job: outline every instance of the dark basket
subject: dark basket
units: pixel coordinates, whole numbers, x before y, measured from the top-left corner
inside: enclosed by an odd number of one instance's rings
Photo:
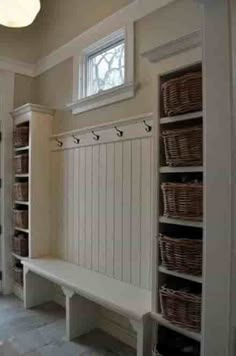
[[[29,142],[29,127],[27,126],[18,126],[14,128],[13,137],[14,145],[16,148],[19,147],[28,146]]]
[[[28,173],[28,154],[22,154],[14,157],[14,161],[15,171],[16,174],[24,174]]]
[[[161,259],[162,265],[169,270],[192,275],[199,276],[202,274],[202,240],[200,239],[178,238],[168,237],[160,234],[159,239]]]
[[[28,211],[26,210],[20,210],[16,209],[15,208],[14,213],[15,226],[19,228],[27,229],[28,227]]]
[[[158,349],[159,348],[155,345],[152,350],[152,356],[163,356],[163,355],[159,353]]]
[[[28,239],[24,234],[20,234],[17,236],[15,236],[14,235],[12,244],[13,252],[16,254],[23,257],[27,257],[28,255]]]
[[[17,267],[14,267],[14,278],[15,282],[21,285],[23,285],[23,268],[19,267],[15,266]]]
[[[182,75],[177,78],[171,79],[162,84],[161,88],[163,97],[163,104],[164,112],[166,116],[171,116],[179,114],[183,114],[189,112],[197,111],[202,109],[202,74],[199,70],[199,72],[194,72]]]
[[[203,214],[203,185],[200,183],[172,183],[162,183],[161,188],[163,193],[164,211],[163,215],[166,217],[180,219],[201,221]]]
[[[176,290],[168,288],[164,286],[160,290],[160,296],[161,312],[164,318],[168,320],[172,323],[184,328],[190,329],[194,331],[199,332],[201,328],[201,295],[195,294],[182,290]]]
[[[179,129],[175,129],[163,131],[162,136],[164,144],[165,156],[165,161],[168,166],[193,166],[202,165],[202,158],[203,154],[202,143],[202,126],[195,126],[189,128]]]
[[[28,201],[28,182],[16,182],[14,185],[14,199],[17,201]]]

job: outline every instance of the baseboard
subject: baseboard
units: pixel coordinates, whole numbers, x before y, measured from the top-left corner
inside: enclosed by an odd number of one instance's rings
[[[102,316],[100,312],[99,315],[98,328],[100,329],[126,344],[134,348],[136,348],[136,336],[135,332],[131,332],[133,331],[128,329],[123,327],[117,323],[117,320],[113,319],[112,316],[108,318]],[[54,298],[54,302],[64,308],[65,308],[65,298],[63,294],[58,292],[56,292]]]

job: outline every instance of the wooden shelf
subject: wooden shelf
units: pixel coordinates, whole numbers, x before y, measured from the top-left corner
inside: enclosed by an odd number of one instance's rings
[[[192,120],[194,119],[203,117],[203,112],[201,111],[196,111],[198,112],[189,113],[181,115],[172,116],[170,117],[164,117],[160,119],[160,124],[167,124],[179,122],[188,120]]]
[[[14,201],[14,204],[21,205],[27,205],[28,207],[29,203],[28,201]]]
[[[195,276],[181,273],[169,270],[166,268],[162,266],[159,266],[158,271],[164,274],[165,274],[180,278],[188,280],[194,282],[198,283],[202,283],[202,277]]]
[[[20,152],[24,151],[29,150],[29,146],[23,146],[25,147],[15,148],[14,151],[16,152]]]
[[[151,314],[152,318],[158,322],[159,324],[163,326],[190,338],[200,342],[201,340],[201,334],[196,332],[190,331],[192,330],[185,329],[173,324],[169,321],[165,319],[162,315],[157,313],[151,312]]]
[[[18,178],[28,178],[29,176],[28,172],[27,174],[15,174],[15,177]]]
[[[29,233],[29,229],[25,229],[17,227],[14,227],[14,230],[22,232]]]
[[[169,218],[162,216],[159,218],[159,222],[162,223],[178,225],[191,227],[195,227],[202,228],[203,226],[203,222],[199,221],[193,221],[187,220],[175,219]]]
[[[192,173],[203,172],[203,167],[201,166],[194,166],[178,167],[174,167],[162,166],[164,167],[160,167],[160,173]]]
[[[29,257],[24,257],[17,254],[13,252],[12,253],[11,252],[12,256],[19,260],[25,260]]]

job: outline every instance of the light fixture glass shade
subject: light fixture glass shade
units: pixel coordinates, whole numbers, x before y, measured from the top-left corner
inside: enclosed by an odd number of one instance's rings
[[[25,27],[31,24],[34,20],[40,10],[41,5],[40,4],[40,0],[0,0],[0,24],[7,27]]]

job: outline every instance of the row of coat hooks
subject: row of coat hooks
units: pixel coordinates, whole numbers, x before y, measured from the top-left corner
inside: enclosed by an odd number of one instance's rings
[[[144,128],[146,132],[151,132],[152,130],[152,126],[149,125],[146,121],[147,120],[143,120]],[[116,135],[119,137],[123,137],[124,133],[125,132],[121,130],[116,126],[114,126],[115,132],[116,130]],[[91,133],[94,141],[99,141],[100,139],[100,135],[96,134],[94,130],[92,130]],[[80,144],[80,138],[78,138],[74,135],[72,135],[73,142],[76,144]],[[58,147],[62,147],[63,146],[63,142],[57,138],[55,139]]]

